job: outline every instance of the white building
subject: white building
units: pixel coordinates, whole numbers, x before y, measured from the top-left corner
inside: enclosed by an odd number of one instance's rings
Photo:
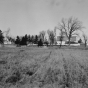
[[[60,45],[61,41],[60,40],[60,31],[58,29],[56,32],[56,39],[57,45]],[[78,41],[78,37],[79,36],[75,35],[71,37],[71,42],[73,42],[77,43]],[[64,32],[63,37],[62,45],[66,45],[66,43],[68,40],[67,36],[66,36]]]

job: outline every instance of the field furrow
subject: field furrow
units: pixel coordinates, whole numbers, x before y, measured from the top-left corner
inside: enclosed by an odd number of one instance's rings
[[[88,86],[88,51],[86,50],[63,49],[49,48],[28,47],[26,48],[27,47],[9,48],[5,48],[5,47],[0,49],[0,88],[87,88]]]

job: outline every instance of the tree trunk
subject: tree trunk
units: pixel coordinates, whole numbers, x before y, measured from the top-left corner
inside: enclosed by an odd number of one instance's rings
[[[70,37],[69,39],[69,47],[70,45]]]
[[[60,47],[61,49],[62,43],[62,42],[61,40]]]
[[[85,42],[85,48],[87,45],[86,40]]]

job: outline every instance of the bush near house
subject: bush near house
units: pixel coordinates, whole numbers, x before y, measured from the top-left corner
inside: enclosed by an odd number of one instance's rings
[[[40,39],[38,42],[38,47],[41,46],[43,46],[43,41]]]
[[[70,44],[79,44],[77,42],[71,41]],[[69,44],[69,41],[66,41],[65,44]]]

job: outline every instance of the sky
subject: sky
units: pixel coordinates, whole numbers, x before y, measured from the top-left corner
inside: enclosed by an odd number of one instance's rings
[[[19,35],[21,36],[27,34],[36,35],[34,34],[39,34],[40,31],[45,30],[45,31],[49,29],[52,30],[56,27],[54,26],[58,26],[58,23],[62,21],[60,20],[63,18],[67,18],[71,17],[71,16],[79,19],[83,24],[84,27],[85,25],[85,29],[83,29],[88,36],[88,23],[87,25],[88,21],[88,0],[0,0],[0,29],[3,31],[5,31],[9,29],[10,27],[10,33],[8,33],[12,36],[16,36]]]

